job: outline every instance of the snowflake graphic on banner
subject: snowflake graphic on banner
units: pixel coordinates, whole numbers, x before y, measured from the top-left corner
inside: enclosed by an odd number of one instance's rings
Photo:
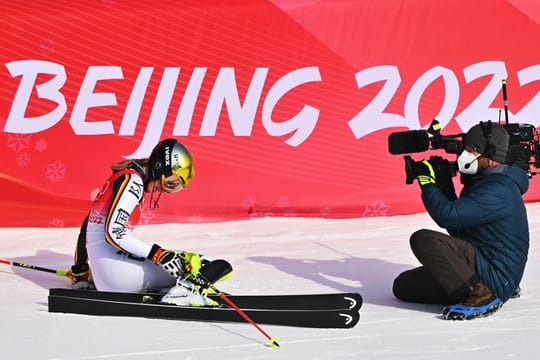
[[[62,163],[59,161],[55,161],[55,162],[48,164],[45,175],[46,178],[52,182],[55,183],[65,178],[66,172],[66,166]]]
[[[372,203],[372,204],[368,205],[364,211],[363,216],[364,217],[386,216],[387,213],[389,208],[382,200],[378,199],[377,200]]]
[[[47,141],[43,139],[38,139],[40,140],[36,141],[34,146],[36,151],[41,152],[45,152],[43,151],[47,150]]]
[[[298,214],[296,209],[291,208],[283,211],[283,215],[287,217],[297,217]]]
[[[277,202],[277,206],[280,208],[284,208],[289,206],[290,202],[290,200],[288,196],[282,196],[278,198]]]
[[[249,208],[256,204],[257,200],[255,196],[250,196],[246,198],[242,201],[242,205],[241,203],[242,208]]]
[[[29,152],[27,151],[22,151],[16,154],[16,162],[19,167],[25,167],[29,165],[31,160],[31,157]]]
[[[28,135],[13,134],[9,134],[8,137],[7,142],[7,146],[12,149],[17,153],[18,153],[29,148],[30,140],[31,137]]]
[[[49,224],[50,227],[64,227],[64,221],[61,219],[57,218],[53,218]]]
[[[321,216],[326,217],[332,214],[333,209],[331,208],[333,207],[322,207],[319,212]]]
[[[248,214],[252,214],[254,212],[254,208],[256,204],[257,200],[258,199],[254,196],[249,196],[242,201],[241,206],[242,208],[247,209]]]
[[[191,223],[203,223],[204,221],[204,217],[198,215],[194,215],[190,217],[188,221]]]

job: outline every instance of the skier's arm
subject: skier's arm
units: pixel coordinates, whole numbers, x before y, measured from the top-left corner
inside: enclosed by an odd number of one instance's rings
[[[142,258],[146,258],[150,252],[152,246],[136,237],[128,227],[130,217],[136,206],[138,206],[143,196],[143,182],[140,176],[136,174],[127,174],[118,178],[113,184],[113,196],[109,210],[105,222],[105,240],[112,246],[125,253],[131,254]]]
[[[105,233],[106,241],[114,247],[125,253],[152,260],[155,264],[160,266],[172,276],[177,278],[187,273],[194,275],[198,275],[201,265],[200,257],[198,254],[186,252],[178,252],[171,250],[164,249],[160,246],[156,244],[151,245],[137,238],[128,227],[129,218],[135,208],[142,201],[143,191],[142,179],[136,174],[126,174],[115,181],[113,185],[113,197],[110,208],[107,214],[105,229]]]

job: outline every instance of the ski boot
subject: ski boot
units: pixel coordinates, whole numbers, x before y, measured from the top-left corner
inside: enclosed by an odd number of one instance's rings
[[[186,306],[217,306],[220,304],[207,296],[210,294],[215,294],[213,283],[227,279],[232,275],[232,267],[226,260],[216,260],[203,262],[199,275],[188,274],[177,280],[176,286],[172,287],[162,298],[162,302]]]
[[[162,297],[161,302],[171,304],[183,306],[193,306],[197,307],[206,306],[218,306],[219,303],[211,299],[200,291],[200,286],[199,286],[188,280],[184,279],[178,279],[176,285],[174,286]]]

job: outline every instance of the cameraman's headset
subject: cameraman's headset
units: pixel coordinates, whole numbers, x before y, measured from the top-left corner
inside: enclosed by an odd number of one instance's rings
[[[481,120],[480,124],[484,138],[486,139],[486,143],[485,148],[481,155],[483,155],[491,159],[496,155],[497,151],[497,149],[495,145],[491,144],[492,132],[492,124],[491,120],[486,121],[488,122],[482,122]]]

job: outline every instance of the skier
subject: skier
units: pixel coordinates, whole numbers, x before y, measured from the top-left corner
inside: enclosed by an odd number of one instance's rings
[[[194,165],[191,155],[183,145],[174,139],[166,139],[156,145],[148,159],[127,160],[111,165],[113,173],[102,187],[81,227],[75,254],[75,263],[70,270],[74,288],[88,288],[94,285],[96,289],[106,291],[135,292],[150,290],[170,289],[161,301],[183,305],[201,306],[218,304],[206,296],[209,284],[229,277],[232,272],[231,264],[224,260],[213,260],[196,253],[164,249],[157,244],[150,245],[136,237],[132,232],[133,226],[138,222],[145,191],[150,193],[150,209],[154,210],[162,193],[175,193],[189,186],[194,174]]]
[[[480,122],[469,130],[464,137],[465,150],[458,156],[457,163],[464,186],[458,199],[451,185],[453,195],[447,195],[448,186],[443,186],[447,180],[451,183],[451,176],[446,179],[435,171],[431,163],[426,160],[418,163],[417,179],[421,189],[424,206],[433,220],[450,234],[424,229],[414,232],[410,239],[410,247],[422,266],[402,273],[394,280],[393,293],[399,299],[412,302],[443,304],[455,304],[443,307],[443,318],[455,320],[471,319],[492,313],[501,307],[503,303],[519,291],[519,285],[526,264],[529,245],[529,233],[526,209],[521,196],[528,190],[529,181],[525,172],[518,166],[505,164],[509,147],[509,136],[504,127],[496,123]]]

